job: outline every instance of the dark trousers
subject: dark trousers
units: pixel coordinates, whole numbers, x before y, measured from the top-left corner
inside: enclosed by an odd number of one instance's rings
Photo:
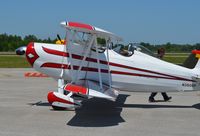
[[[149,98],[154,99],[154,98],[157,94],[157,92],[152,92]],[[167,92],[163,92],[161,93],[164,99],[167,99],[168,97],[169,96],[165,93]]]

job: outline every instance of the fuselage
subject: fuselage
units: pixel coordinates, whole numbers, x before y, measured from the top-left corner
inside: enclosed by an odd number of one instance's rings
[[[79,44],[74,44],[71,48],[69,53],[66,49],[66,45],[62,45],[39,43],[31,43],[27,46],[26,55],[27,59],[29,62],[36,70],[56,79],[59,79],[63,68],[64,71],[63,78],[67,83],[74,79],[81,80],[88,80],[99,81],[99,77],[98,66],[100,67],[100,71],[103,84],[108,84],[110,75],[112,87],[120,90],[129,91],[151,92],[184,91],[191,91],[200,89],[199,83],[192,78],[200,75],[197,71],[169,63],[135,50],[133,55],[129,56],[129,57],[121,55],[110,49],[98,54],[99,56],[99,64],[98,64],[96,51],[92,49],[84,61],[83,57],[86,50],[86,47]],[[82,64],[82,67],[79,71],[79,68]]]

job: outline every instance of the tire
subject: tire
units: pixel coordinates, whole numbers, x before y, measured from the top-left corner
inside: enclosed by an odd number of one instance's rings
[[[56,106],[52,106],[53,109],[58,111],[65,110],[67,109],[65,108]]]

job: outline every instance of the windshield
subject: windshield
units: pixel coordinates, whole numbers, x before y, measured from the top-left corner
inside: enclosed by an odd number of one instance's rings
[[[120,44],[116,44],[112,46],[113,51],[114,51],[124,56],[131,56],[134,52],[134,50],[136,50],[143,53],[151,56],[156,57],[155,54],[148,49],[141,45],[136,43],[129,43],[128,45]]]
[[[133,53],[133,51],[129,51],[128,48],[128,46],[126,45],[120,44],[116,44],[112,46],[113,51],[114,51],[120,54],[121,55],[128,57],[132,55]]]
[[[136,50],[148,55],[155,57],[157,56],[153,53],[153,52],[141,45],[137,43],[129,43],[128,48],[129,51],[133,51]]]

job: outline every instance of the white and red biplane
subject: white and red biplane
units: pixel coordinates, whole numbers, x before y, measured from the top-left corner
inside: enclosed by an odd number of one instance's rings
[[[49,92],[47,97],[49,102],[54,109],[68,109],[80,107],[82,100],[94,97],[109,99],[114,101],[117,98],[119,90],[123,91],[138,92],[162,92],[185,91],[193,91],[200,90],[200,51],[196,50],[192,51],[196,58],[196,63],[194,64],[194,68],[189,68],[169,63],[152,56],[146,48],[133,44],[129,44],[127,50],[124,50],[122,44],[119,43],[123,40],[112,33],[90,25],[74,22],[62,22],[61,24],[66,30],[66,44],[60,45],[55,44],[37,43],[32,42],[27,45],[26,50],[23,50],[29,63],[38,71],[56,79],[58,83],[58,90],[53,92]],[[23,52],[18,48],[19,53]],[[99,42],[99,39],[104,42]]]

